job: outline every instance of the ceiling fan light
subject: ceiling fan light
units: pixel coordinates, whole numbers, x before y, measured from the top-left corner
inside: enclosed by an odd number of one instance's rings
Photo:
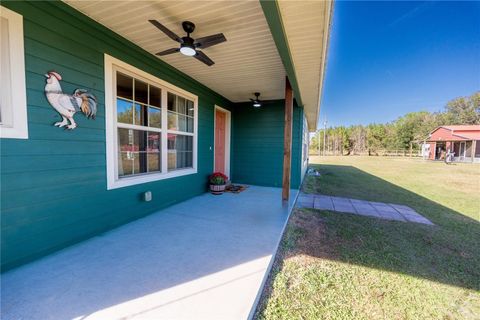
[[[183,54],[187,56],[195,56],[196,54],[196,53],[195,49],[189,46],[181,46],[180,51]]]
[[[257,107],[255,108],[261,107],[261,103],[257,101],[253,103],[253,107]]]

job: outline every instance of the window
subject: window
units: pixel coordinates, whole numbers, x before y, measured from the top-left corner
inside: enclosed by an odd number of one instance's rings
[[[26,96],[23,33],[23,20],[22,16],[0,5],[0,43],[1,41],[0,61],[0,138],[15,138],[28,139],[28,133]]]
[[[196,155],[197,97],[162,80],[109,56],[105,55],[106,102],[107,146],[107,175],[108,189],[121,187],[189,174],[196,173]]]
[[[307,166],[308,162],[309,142],[309,136],[308,123],[306,117],[304,117],[303,120],[303,136],[302,153],[303,165],[306,166]]]
[[[168,171],[192,167],[193,163],[193,134],[194,130],[193,126],[194,122],[194,102],[172,93],[168,92],[167,98],[168,112]]]
[[[309,136],[308,123],[306,118],[304,115],[303,119],[302,142],[302,166],[301,164],[302,179],[303,179],[308,167],[308,162],[309,142]]]
[[[117,112],[118,172],[118,176],[122,177],[152,172],[161,172],[161,89],[155,86],[116,71],[116,106]]]

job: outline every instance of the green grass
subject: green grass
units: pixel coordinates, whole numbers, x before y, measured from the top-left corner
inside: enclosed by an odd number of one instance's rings
[[[256,315],[257,319],[480,319],[480,165],[465,164],[449,165],[421,160],[371,157],[328,157],[310,159],[321,173],[321,177],[307,177],[303,186],[304,192],[325,194],[408,205],[432,221],[435,226],[384,220],[326,211],[303,209],[295,210],[290,220]]]

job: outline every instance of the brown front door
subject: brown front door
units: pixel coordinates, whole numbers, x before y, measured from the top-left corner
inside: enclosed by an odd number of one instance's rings
[[[225,156],[226,132],[226,113],[221,111],[217,109],[215,112],[215,147],[214,154],[215,158],[214,171],[219,172],[226,174],[225,169],[225,162],[226,154]]]

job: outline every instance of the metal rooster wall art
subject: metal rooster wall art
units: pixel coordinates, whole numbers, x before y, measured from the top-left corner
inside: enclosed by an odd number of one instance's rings
[[[84,89],[76,89],[72,95],[63,93],[60,83],[62,79],[61,75],[54,71],[51,71],[44,75],[46,76],[45,94],[50,105],[62,116],[62,122],[57,122],[53,125],[60,127],[65,127],[71,130],[77,127],[73,117],[79,110],[88,118],[95,119],[97,108],[97,102],[96,97]]]

